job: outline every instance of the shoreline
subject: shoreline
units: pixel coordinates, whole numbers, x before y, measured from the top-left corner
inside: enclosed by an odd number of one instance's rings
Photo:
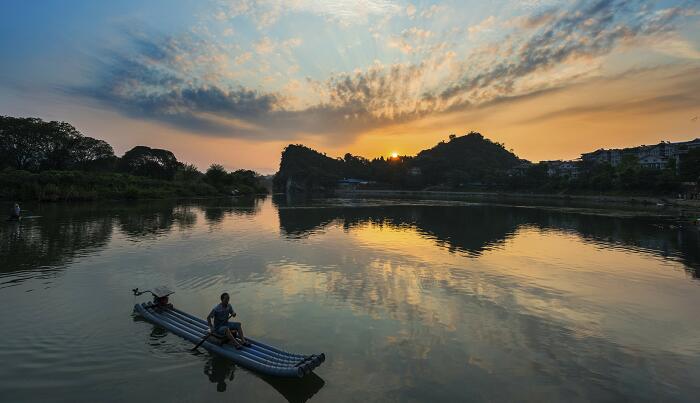
[[[700,200],[671,199],[657,196],[581,195],[569,195],[557,194],[486,191],[422,191],[400,190],[336,190],[334,196],[351,198],[356,197],[379,198],[401,198],[427,200],[445,200],[519,202],[540,202],[578,204],[615,209],[625,208],[662,209],[681,210],[678,212],[685,212],[700,213]]]

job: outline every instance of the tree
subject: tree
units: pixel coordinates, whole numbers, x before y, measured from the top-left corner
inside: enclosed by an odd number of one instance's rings
[[[681,180],[690,182],[700,180],[700,148],[696,148],[691,150],[681,158],[680,169],[680,174]]]
[[[180,165],[175,177],[176,180],[185,181],[189,182],[190,181],[194,181],[202,177],[203,175],[196,166],[192,164],[185,163]]]
[[[68,123],[54,121],[46,122],[38,118],[18,118],[6,116],[0,116],[0,166],[24,170],[37,171],[41,169],[64,169],[70,166],[70,160],[69,151],[71,143],[83,135]]]
[[[442,184],[449,183],[453,184],[478,182],[482,183],[500,180],[505,181],[505,171],[521,163],[517,156],[509,151],[501,144],[492,142],[476,132],[470,132],[468,135],[451,137],[449,142],[441,142],[431,148],[420,152],[411,164],[421,169],[427,184]]]
[[[260,185],[258,175],[255,171],[242,169],[240,169],[229,173],[227,179],[232,188],[244,194],[264,193],[267,191]]]
[[[227,173],[223,165],[219,164],[212,164],[207,170],[205,174],[205,180],[211,185],[216,187],[220,187],[224,185],[227,177]]]
[[[624,189],[635,189],[640,187],[640,178],[641,180],[640,174],[642,170],[639,164],[639,160],[637,156],[632,154],[628,154],[623,156],[619,164],[616,169],[617,170],[619,186]]]
[[[89,137],[78,137],[72,143],[68,151],[72,168],[88,171],[109,171],[113,169],[116,159],[113,149],[107,142]]]
[[[588,183],[590,187],[596,190],[603,191],[610,190],[613,186],[615,173],[615,169],[611,165],[606,163],[607,164],[599,164],[595,166],[593,170],[589,174],[589,179]]]
[[[548,168],[547,163],[543,162],[527,166],[523,171],[522,177],[515,177],[515,185],[519,187],[521,186],[526,188],[535,189],[540,189],[544,187],[550,179],[548,175]]]
[[[121,171],[134,175],[149,177],[159,179],[172,180],[180,165],[174,154],[168,150],[160,149],[154,149],[144,146],[136,146],[124,154],[119,163]]]
[[[50,122],[43,122],[39,123],[41,140],[38,145],[44,154],[41,159],[40,165],[40,169],[45,170],[62,170],[72,168],[71,150],[72,145],[79,141],[83,136],[75,127],[65,122],[60,122],[52,121]]]

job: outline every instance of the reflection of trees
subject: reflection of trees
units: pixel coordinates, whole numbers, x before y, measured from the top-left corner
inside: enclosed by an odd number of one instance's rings
[[[121,231],[129,238],[154,238],[169,232],[178,217],[182,221],[187,215],[177,215],[174,210],[176,206],[173,202],[163,201],[157,201],[148,203],[135,203],[119,210],[117,214],[118,225]],[[186,218],[183,223],[186,227],[187,221],[191,218]]]
[[[658,225],[659,218],[618,217],[565,212],[560,210],[481,205],[465,206],[436,206],[408,205],[360,207],[287,207],[280,205],[278,209],[281,230],[287,237],[294,238],[306,237],[322,229],[333,222],[338,222],[347,229],[368,223],[398,227],[412,227],[422,234],[435,239],[437,243],[454,251],[477,254],[502,242],[516,232],[519,227],[527,225],[545,229],[571,231],[589,240],[603,244],[629,248],[642,249],[665,256],[677,256],[684,262],[694,277],[700,276],[700,234],[696,228],[681,229]]]
[[[264,199],[258,198],[223,198],[184,203],[172,200],[159,200],[142,202],[111,204],[107,203],[74,205],[59,204],[39,206],[32,212],[42,217],[35,219],[29,219],[18,222],[8,222],[0,227],[0,274],[5,273],[25,271],[33,271],[28,276],[52,275],[69,263],[73,257],[94,251],[106,246],[110,239],[115,226],[120,232],[133,241],[156,238],[169,233],[174,229],[189,230],[196,225],[199,211],[203,212],[208,221],[220,219],[228,215],[253,215],[259,212]],[[24,277],[20,276],[10,281],[16,283],[23,281]]]
[[[260,210],[265,199],[264,195],[263,197],[236,197],[215,199],[203,200],[198,205],[204,213],[205,218],[208,223],[217,223],[222,221],[227,216],[235,215],[236,216],[251,216],[257,214]]]
[[[96,250],[106,245],[112,234],[112,218],[104,215],[101,216],[90,210],[72,210],[64,211],[59,217],[54,210],[48,209],[45,216],[40,219],[31,220],[5,225],[0,230],[0,271],[5,273],[39,269],[43,273],[50,273],[64,265],[75,256]]]
[[[700,233],[696,227],[680,227],[656,218],[644,217],[612,217],[608,216],[575,214],[558,211],[531,210],[531,219],[530,223],[540,228],[574,232],[586,239],[603,245],[625,248],[640,249],[666,257],[674,257],[680,259],[694,278],[700,277]]]
[[[557,395],[538,395],[532,400],[667,400],[676,391],[664,385],[692,385],[698,371],[694,356],[665,350],[660,354],[654,345],[629,348],[608,331],[616,330],[627,335],[647,324],[614,323],[627,313],[624,306],[617,312],[609,306],[553,286],[485,270],[465,270],[460,267],[437,266],[421,255],[403,257],[393,249],[385,253],[380,249],[365,253],[356,245],[334,249],[320,237],[317,248],[309,248],[300,253],[299,262],[277,271],[279,284],[307,284],[313,291],[330,294],[354,310],[379,320],[389,317],[401,330],[387,330],[388,337],[380,338],[381,326],[372,327],[371,356],[364,357],[362,364],[376,367],[374,372],[396,375],[398,381],[388,376],[383,382],[391,400],[423,399],[440,401],[509,400],[527,390],[543,390],[542,385],[558,385]],[[681,256],[685,263],[697,268],[698,234],[697,229],[681,230],[658,226],[659,219],[626,218],[590,215],[553,210],[492,206],[399,206],[358,207],[280,208],[279,213],[281,233],[291,238],[308,236],[330,225],[342,226],[350,231],[356,226],[369,223],[420,232],[446,248],[476,254],[506,239],[521,227],[576,233],[587,241],[609,247],[639,249],[665,256]],[[439,388],[426,387],[415,379],[441,382]],[[656,383],[627,382],[630,376],[640,379],[657,379]],[[334,264],[318,263],[325,257]],[[663,324],[663,318],[653,323]]]
[[[170,200],[162,200],[164,201],[140,202],[129,205],[123,206],[118,210],[117,215],[120,230],[129,237],[134,239],[147,238],[155,238],[170,232],[175,224],[180,230],[184,230],[194,227],[197,221],[196,209],[205,208],[199,203],[183,203]]]

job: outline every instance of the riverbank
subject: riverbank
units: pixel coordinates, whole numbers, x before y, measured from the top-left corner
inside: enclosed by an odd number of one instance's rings
[[[35,173],[24,171],[2,171],[0,175],[0,200],[13,201],[30,201],[45,202],[74,201],[115,200],[155,199],[191,197],[205,197],[222,196],[221,192],[214,187],[201,181],[173,181],[160,180],[120,173],[103,173],[72,171],[47,171]]]
[[[421,191],[399,190],[336,190],[335,195],[339,197],[353,198],[357,197],[368,198],[393,198],[433,200],[457,200],[482,202],[556,204],[560,205],[564,204],[574,206],[593,206],[599,208],[624,209],[634,208],[645,209],[662,209],[676,211],[681,215],[690,214],[700,214],[700,200],[693,200],[675,199],[653,196],[594,195],[546,194],[541,193],[472,191],[467,192],[451,191]]]

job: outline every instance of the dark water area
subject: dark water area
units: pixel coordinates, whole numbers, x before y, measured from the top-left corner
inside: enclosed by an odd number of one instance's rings
[[[696,320],[700,297],[700,231],[695,227],[642,213],[609,214],[571,209],[440,201],[331,199],[297,203],[269,198],[26,206],[35,217],[0,226],[0,363],[0,401],[291,401],[696,401],[700,391],[700,321]],[[227,290],[248,335],[288,350],[303,353],[326,352],[327,359],[314,375],[298,381],[263,377],[206,352],[192,353],[190,343],[131,314],[133,305],[146,299],[132,296],[131,289],[166,285],[177,291],[172,300],[178,308],[203,317]]]

